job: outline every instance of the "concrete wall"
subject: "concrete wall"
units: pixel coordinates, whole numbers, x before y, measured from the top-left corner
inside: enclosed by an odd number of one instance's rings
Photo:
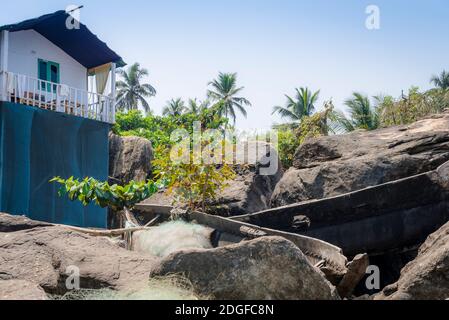
[[[78,178],[91,177],[104,181],[108,179],[109,158],[108,135],[110,126],[105,123],[22,105],[0,102],[0,211],[11,214],[24,215],[36,220],[87,227],[96,227],[103,228],[107,226],[107,210],[94,205],[83,207],[79,202],[71,202],[66,197],[60,198],[57,193],[60,187],[48,181],[57,175],[66,178],[73,176]]]
[[[80,64],[58,47],[34,30],[14,32],[9,34],[9,52],[8,71],[38,78],[38,59],[48,60],[60,64],[60,82],[78,89],[87,90],[87,69]]]

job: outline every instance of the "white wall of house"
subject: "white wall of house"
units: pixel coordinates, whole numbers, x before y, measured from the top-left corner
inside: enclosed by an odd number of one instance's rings
[[[38,79],[38,59],[48,60],[60,64],[60,83],[79,89],[87,90],[87,69],[71,57],[58,47],[34,30],[14,32],[9,34],[9,44],[8,71],[33,77]]]

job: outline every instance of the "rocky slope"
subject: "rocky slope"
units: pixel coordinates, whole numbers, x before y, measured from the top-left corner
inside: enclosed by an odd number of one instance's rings
[[[360,131],[344,135],[323,137],[309,140],[298,149],[295,155],[294,166],[286,172],[276,187],[271,199],[272,208],[312,199],[318,199],[346,193],[436,169],[440,165],[449,160],[449,113],[436,115],[410,125],[394,127],[367,132]]]

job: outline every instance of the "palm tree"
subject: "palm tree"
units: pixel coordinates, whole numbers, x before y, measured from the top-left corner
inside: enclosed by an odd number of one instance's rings
[[[235,125],[236,119],[236,109],[246,117],[247,117],[247,112],[245,108],[247,106],[251,106],[250,101],[245,98],[236,96],[245,88],[243,87],[237,87],[237,73],[221,73],[220,71],[218,78],[209,83],[209,86],[213,86],[211,90],[208,90],[208,97],[215,102],[214,106],[217,110],[218,114],[227,118],[231,117]]]
[[[379,115],[376,108],[372,107],[369,98],[360,93],[354,92],[352,98],[345,101],[345,105],[349,108],[351,118],[349,120],[345,119],[342,120],[342,124],[345,126],[347,131],[352,131],[356,129],[362,129],[373,130],[379,128]]]
[[[163,115],[166,116],[179,116],[183,114],[186,110],[185,104],[183,100],[180,98],[176,98],[178,99],[173,99],[169,100],[163,110]]]
[[[119,110],[131,110],[138,109],[140,103],[143,108],[146,112],[150,112],[150,108],[146,98],[154,96],[156,92],[155,88],[149,84],[143,84],[141,83],[144,77],[148,76],[149,73],[147,69],[141,68],[139,63],[135,63],[126,70],[119,70],[118,74],[122,77],[123,81],[117,81],[117,97]]]
[[[301,120],[305,116],[310,116],[315,110],[315,104],[318,100],[320,91],[313,93],[307,87],[305,88],[302,87],[298,89],[296,87],[296,95],[294,99],[286,94],[287,101],[284,107],[280,106],[274,106],[272,114],[278,113],[282,118],[288,118],[292,121],[297,121]]]
[[[196,99],[189,99],[187,109],[186,107],[186,112],[198,115],[199,114],[204,110],[209,108],[210,104],[210,101],[208,100],[202,101],[202,102],[195,98]]]
[[[449,72],[443,70],[439,76],[435,75],[432,76],[431,81],[435,86],[441,89],[445,90],[449,88]]]

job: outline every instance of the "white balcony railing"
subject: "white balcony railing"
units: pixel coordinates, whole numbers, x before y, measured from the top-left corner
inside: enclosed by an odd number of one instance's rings
[[[111,97],[74,88],[61,84],[54,83],[27,76],[16,74],[9,72],[3,72],[1,76],[2,80],[2,89],[5,101],[37,107],[44,109],[63,113],[109,123],[115,123],[115,101]]]

